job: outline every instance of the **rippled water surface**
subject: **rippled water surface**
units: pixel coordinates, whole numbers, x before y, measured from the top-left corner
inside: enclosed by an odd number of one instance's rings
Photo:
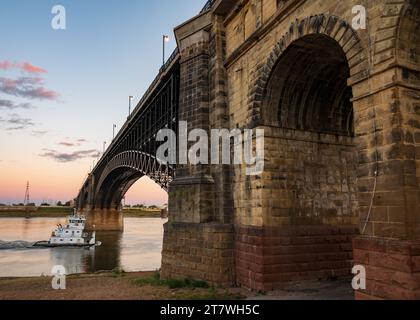
[[[160,268],[163,236],[163,225],[167,220],[149,218],[126,218],[124,224],[124,232],[97,232],[97,239],[103,243],[101,247],[88,249],[84,248],[45,248],[28,249],[27,246],[36,241],[47,240],[57,224],[64,224],[66,220],[61,218],[0,218],[0,277],[35,276],[48,275],[54,265],[64,265],[68,273],[82,273],[113,269],[119,267],[127,271],[148,271]]]

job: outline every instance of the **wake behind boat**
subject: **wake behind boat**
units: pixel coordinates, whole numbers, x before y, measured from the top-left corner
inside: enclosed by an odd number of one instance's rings
[[[92,232],[91,235],[84,231],[86,223],[86,219],[84,215],[74,214],[68,217],[68,224],[64,226],[60,224],[57,228],[53,231],[49,241],[41,241],[37,242],[32,246],[37,247],[90,247],[99,246],[102,244],[100,241],[96,241],[96,232]]]

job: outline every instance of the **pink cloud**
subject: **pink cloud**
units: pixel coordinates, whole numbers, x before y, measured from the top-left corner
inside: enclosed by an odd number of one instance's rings
[[[8,61],[0,61],[0,69],[6,70],[11,68],[13,67],[13,63],[12,63]]]
[[[47,73],[48,71],[40,67],[35,66],[29,63],[26,62],[22,64],[21,63],[20,68],[23,70],[29,73]]]
[[[49,72],[47,70],[37,66],[35,66],[30,63],[26,62],[20,63],[16,63],[8,61],[0,61],[0,69],[5,70],[11,69],[14,68],[19,69],[27,73],[34,74],[45,73]]]
[[[29,92],[29,97],[41,99],[56,100],[59,98],[59,94],[57,92],[41,87],[39,88],[37,88]]]
[[[44,82],[42,79],[38,78],[25,77],[14,79],[0,77],[0,92],[3,93],[20,97],[32,99],[37,99],[58,100],[59,94],[56,92],[48,89],[43,86]]]

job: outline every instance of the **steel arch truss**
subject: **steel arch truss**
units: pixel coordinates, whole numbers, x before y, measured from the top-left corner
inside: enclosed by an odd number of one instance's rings
[[[110,174],[117,169],[121,168],[125,168],[141,174],[141,176],[147,176],[157,183],[159,185],[166,191],[168,190],[168,186],[175,174],[175,168],[169,165],[166,165],[156,159],[156,157],[140,151],[134,150],[123,152],[114,157],[107,165],[101,176],[97,186],[97,191],[101,190],[105,181]],[[132,185],[128,185],[122,190],[125,194]]]
[[[177,133],[179,94],[179,55],[177,50],[161,71],[125,123],[87,179],[79,194],[77,201],[79,210],[90,208],[118,208],[121,201],[130,187],[139,179],[144,176],[148,176],[166,191],[175,174],[175,167],[160,163],[155,156],[158,149],[162,142],[156,142],[156,136],[161,129],[170,129]],[[88,197],[83,196],[87,193]]]

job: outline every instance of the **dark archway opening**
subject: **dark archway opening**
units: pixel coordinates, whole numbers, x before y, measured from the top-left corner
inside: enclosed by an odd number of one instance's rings
[[[350,72],[346,57],[336,41],[324,35],[316,34],[301,38],[290,45],[277,63],[271,75],[265,94],[265,105],[263,109],[263,117],[272,124],[283,128],[335,135],[354,136],[352,101],[352,89],[347,84]]]

